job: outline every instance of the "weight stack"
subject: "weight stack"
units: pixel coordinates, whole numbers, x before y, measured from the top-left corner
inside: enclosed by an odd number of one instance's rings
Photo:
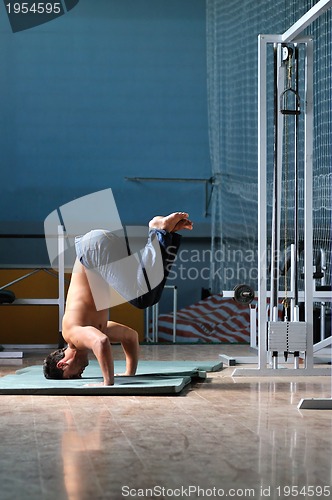
[[[286,352],[306,351],[307,347],[307,326],[306,322],[268,322],[268,350],[279,352]]]

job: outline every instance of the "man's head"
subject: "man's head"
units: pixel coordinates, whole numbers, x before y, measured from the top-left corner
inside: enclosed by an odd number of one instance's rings
[[[66,348],[62,348],[64,349],[59,349],[55,351],[48,355],[44,361],[43,365],[43,369],[44,375],[47,379],[63,379],[63,369],[58,367],[58,362],[64,358]]]
[[[59,349],[48,355],[44,361],[43,368],[45,377],[49,379],[71,379],[80,378],[85,368],[88,364],[88,360],[86,352],[79,352],[68,347],[63,349]]]

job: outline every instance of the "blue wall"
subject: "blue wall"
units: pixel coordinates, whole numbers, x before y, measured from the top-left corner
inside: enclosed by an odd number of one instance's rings
[[[0,131],[1,168],[0,203],[0,232],[19,232],[42,231],[44,218],[57,207],[83,195],[111,187],[124,224],[145,224],[153,214],[186,209],[198,226],[210,221],[204,215],[204,190],[202,185],[190,183],[140,183],[129,181],[124,177],[210,177],[207,116],[205,0],[80,0],[77,6],[61,17],[40,26],[13,34],[3,4],[0,9],[0,78],[1,98]]]

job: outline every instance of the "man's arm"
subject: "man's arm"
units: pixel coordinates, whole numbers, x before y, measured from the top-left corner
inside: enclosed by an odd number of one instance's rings
[[[114,365],[111,345],[108,336],[92,326],[81,327],[80,325],[75,327],[72,327],[66,337],[68,344],[79,350],[90,349],[94,354],[101,368],[103,379],[103,383],[105,386],[114,384]]]
[[[107,336],[102,334],[104,337],[96,339],[92,346],[92,350],[97,359],[101,369],[103,377],[104,386],[113,385],[114,383],[114,365],[111,345]]]
[[[131,376],[135,375],[138,363],[139,353],[139,346],[138,335],[136,331],[124,325],[110,321],[108,321],[107,326],[107,335],[110,342],[121,343],[126,359],[126,370],[124,375]]]

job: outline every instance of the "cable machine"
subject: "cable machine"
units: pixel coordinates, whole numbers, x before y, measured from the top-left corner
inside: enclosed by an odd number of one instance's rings
[[[301,35],[304,29],[332,5],[332,0],[321,0],[283,35],[259,35],[258,42],[258,256],[258,368],[238,368],[234,370],[233,376],[248,376],[331,375],[331,368],[314,367],[313,331],[313,301],[331,301],[331,292],[316,291],[314,285],[312,193],[313,175],[313,41],[311,37]],[[270,91],[267,87],[267,59],[271,45],[273,49],[273,185],[272,228],[267,225],[267,177],[268,143],[267,131],[268,119],[267,98]],[[304,253],[304,289],[299,291],[299,251]],[[304,179],[304,195],[303,206],[299,207],[298,186],[300,168]],[[303,241],[299,241],[299,221],[298,216],[300,207],[304,213],[304,228]],[[289,196],[292,195],[294,215],[293,220],[288,220]],[[298,145],[301,133],[304,145],[304,157],[300,159]],[[305,78],[301,96],[299,85],[299,67]],[[305,317],[300,321],[299,304],[304,303]],[[271,242],[269,267],[268,262],[268,240]],[[281,220],[281,204],[283,200],[284,221]],[[331,338],[325,340],[323,347],[331,344]],[[293,366],[289,368],[289,358],[293,358]],[[284,362],[281,370],[279,362],[282,356]],[[281,290],[281,277],[284,276],[284,286]],[[300,115],[303,126],[299,127]],[[284,229],[281,235],[281,221]]]
[[[283,351],[286,362],[290,354],[294,356],[294,368],[299,369],[300,351],[305,358],[307,349],[307,323],[299,320],[299,301],[298,272],[299,249],[298,192],[299,162],[298,153],[299,118],[301,111],[299,88],[299,50],[297,44],[274,44],[274,161],[273,202],[271,258],[271,276],[270,320],[268,324],[268,349],[272,357],[272,367],[277,370],[279,353]],[[293,180],[294,217],[293,222],[289,221],[288,212],[290,177],[290,153],[293,153]],[[280,289],[279,280],[280,268],[283,268],[284,286],[282,301],[283,322],[278,320],[279,313]],[[289,260],[288,256],[289,238],[289,227],[291,223],[294,234],[290,247],[291,257],[291,277],[290,290],[288,286],[288,274]],[[281,209],[281,193],[284,201],[283,241],[284,251],[281,251],[280,217]],[[294,130],[292,145],[289,136],[291,126]],[[278,79],[284,89],[280,93]],[[279,129],[278,123],[281,117],[281,124]],[[281,184],[278,177],[282,177]]]

